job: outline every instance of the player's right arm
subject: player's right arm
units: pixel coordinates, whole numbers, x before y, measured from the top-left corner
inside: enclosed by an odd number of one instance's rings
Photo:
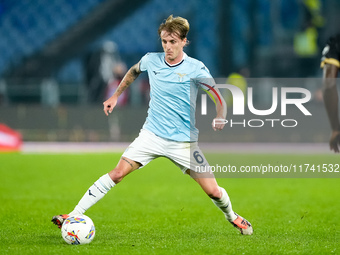
[[[324,102],[332,130],[330,141],[329,140],[330,149],[336,151],[334,152],[339,152],[340,138],[340,127],[338,111],[338,94],[336,84],[336,78],[338,74],[338,67],[332,64],[326,63],[323,68],[323,90],[322,88],[323,94]]]
[[[140,62],[138,62],[138,63],[132,66],[125,75],[118,87],[112,96],[107,100],[103,103],[104,107],[104,112],[108,117],[108,114],[112,112],[113,108],[116,106],[118,98],[123,92],[125,90],[135,81],[140,74],[141,73],[140,66]]]

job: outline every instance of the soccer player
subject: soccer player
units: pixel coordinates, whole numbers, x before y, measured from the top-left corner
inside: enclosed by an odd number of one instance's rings
[[[124,177],[135,170],[145,166],[154,159],[160,156],[166,157],[176,164],[186,174],[196,173],[191,175],[213,202],[224,214],[227,220],[243,234],[250,236],[253,232],[252,224],[234,212],[227,192],[217,184],[216,180],[212,174],[208,176],[198,171],[201,166],[209,166],[197,143],[198,135],[194,120],[198,85],[193,83],[191,79],[202,78],[212,78],[208,70],[203,63],[186,55],[183,50],[187,43],[187,34],[189,30],[189,24],[187,20],[181,17],[174,17],[171,14],[158,30],[164,52],[160,53],[148,53],[136,64],[129,69],[114,94],[103,103],[106,116],[112,112],[120,95],[143,71],[147,71],[150,83],[150,100],[147,118],[138,136],[125,151],[117,165],[113,170],[99,178],[88,190],[70,214],[53,216],[52,222],[60,227],[65,219],[70,216],[81,215],[104,196],[109,190],[122,181]],[[214,89],[217,115],[213,122],[214,131],[223,129],[225,123],[217,120],[225,119],[226,115],[225,103],[218,90]]]
[[[330,139],[329,143],[330,149],[339,154],[340,136],[340,126],[338,110],[338,94],[336,84],[336,80],[340,66],[340,34],[337,35],[329,38],[325,47],[322,53],[322,59],[321,66],[323,69],[323,94],[324,102],[332,130]]]

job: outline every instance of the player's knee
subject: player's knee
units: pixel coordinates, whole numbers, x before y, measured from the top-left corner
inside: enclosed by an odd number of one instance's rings
[[[124,171],[118,168],[116,168],[112,170],[109,174],[110,177],[115,184],[116,184],[122,181],[122,180],[125,176],[125,175]]]
[[[221,198],[221,192],[218,186],[216,187],[211,189],[206,192],[208,196],[212,199],[217,200]]]

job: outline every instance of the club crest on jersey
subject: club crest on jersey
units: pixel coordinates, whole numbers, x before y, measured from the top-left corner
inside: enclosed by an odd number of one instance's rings
[[[184,75],[185,76],[188,74],[182,73],[184,74],[180,73],[176,73],[178,76],[179,82],[183,82]]]

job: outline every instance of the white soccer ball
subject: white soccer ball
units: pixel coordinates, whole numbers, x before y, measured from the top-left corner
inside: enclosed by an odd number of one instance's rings
[[[63,223],[61,230],[61,234],[63,238],[68,244],[77,245],[82,244],[86,244],[90,243],[93,239],[95,235],[95,227],[92,220],[87,216],[83,215],[78,215],[80,216],[73,216],[66,219]]]

